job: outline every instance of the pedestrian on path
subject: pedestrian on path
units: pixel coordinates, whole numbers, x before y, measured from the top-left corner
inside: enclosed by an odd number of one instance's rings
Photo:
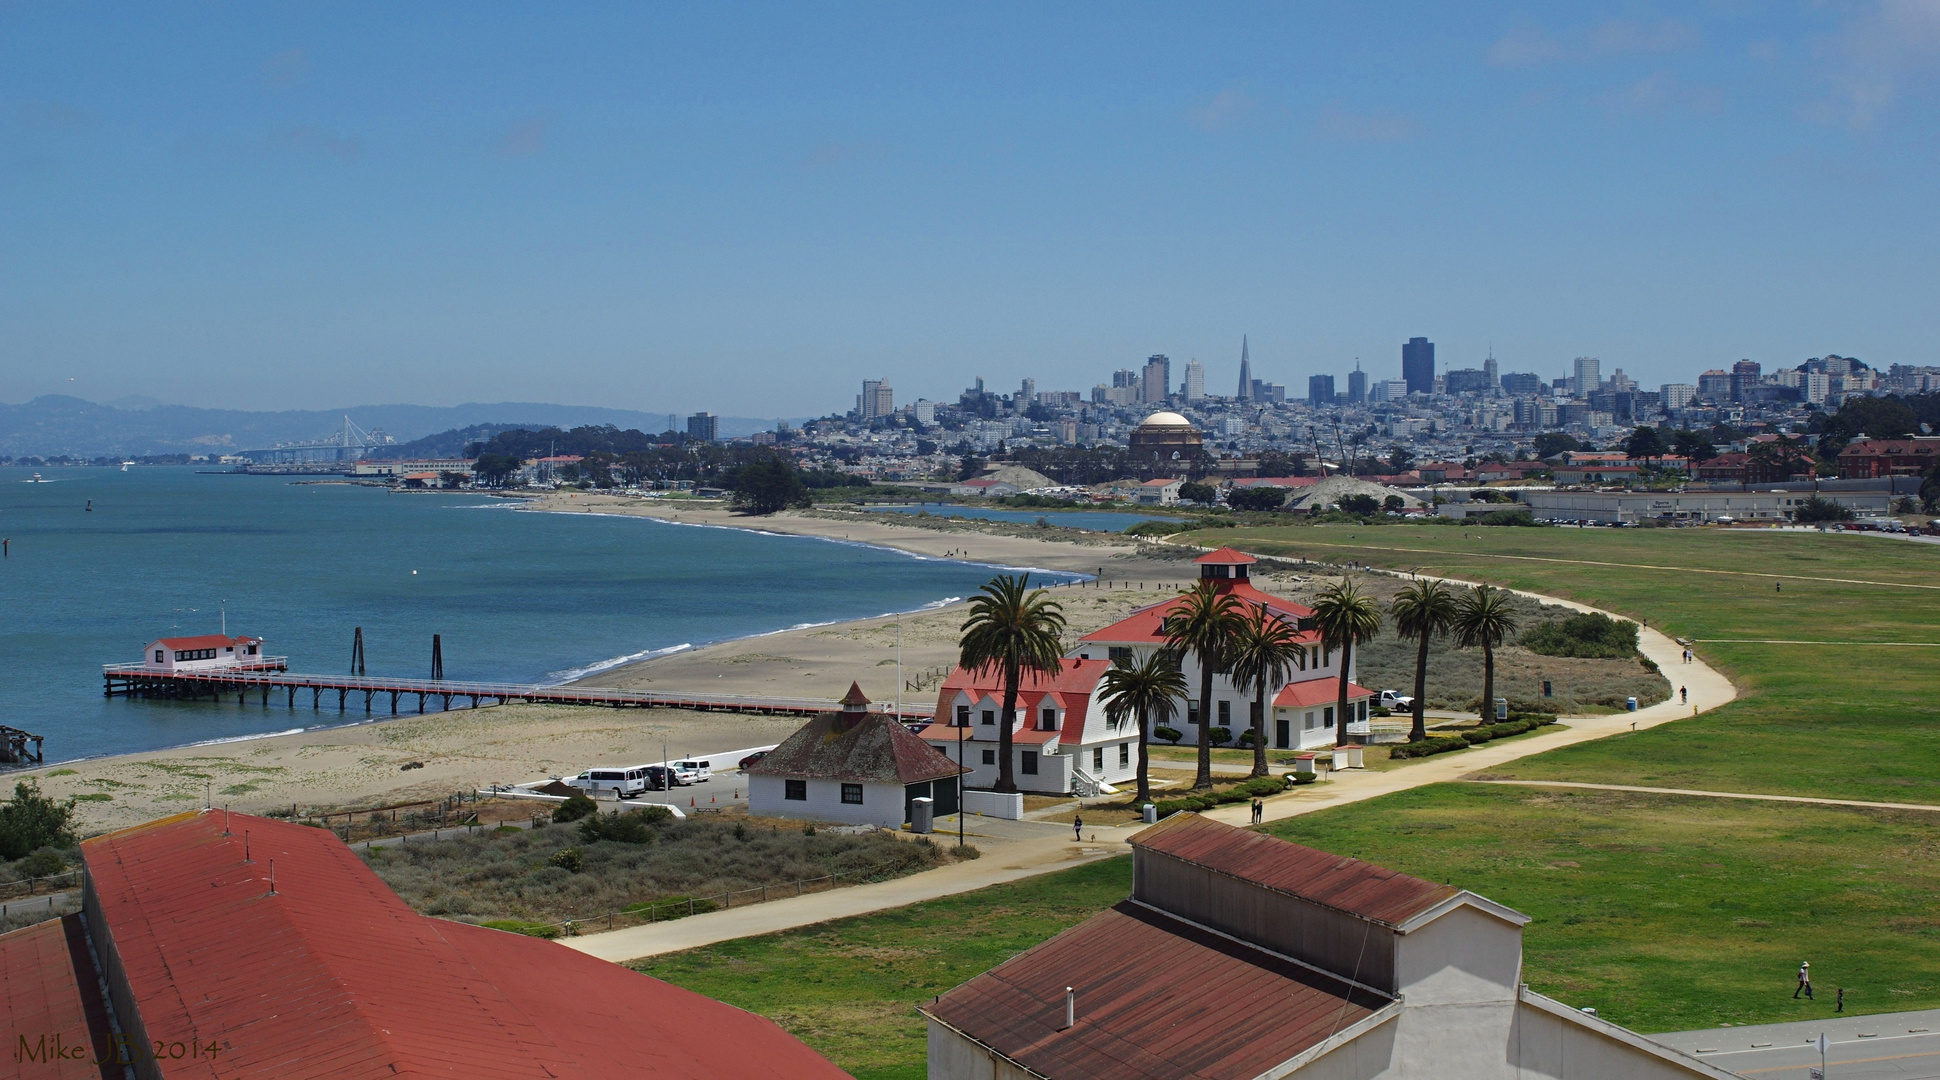
[[[1680,694],[1681,704],[1688,704],[1688,688],[1681,686],[1680,689]]]
[[[1073,827],[1074,829],[1074,841],[1082,841],[1082,831],[1083,823],[1081,815],[1074,815]]]
[[[1263,823],[1263,818],[1264,804],[1262,799],[1255,799],[1252,804],[1252,824],[1258,825]]]
[[[1796,1000],[1802,992],[1808,1000],[1813,1000],[1813,995],[1808,962],[1802,962],[1797,976],[1798,984],[1793,996]]]
[[[1837,991],[1835,1011],[1843,1013],[1843,1006],[1844,990],[1841,986]]]
[[[1782,593],[1782,581],[1775,581],[1775,592]]]

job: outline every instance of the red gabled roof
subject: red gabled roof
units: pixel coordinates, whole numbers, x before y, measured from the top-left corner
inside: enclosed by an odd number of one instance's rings
[[[231,637],[219,634],[159,639],[157,643],[171,650],[185,650],[217,648],[255,643],[259,643],[260,639],[247,636]]]
[[[1155,644],[1164,642],[1163,622],[1185,600],[1182,595],[1138,610],[1121,620],[1084,636],[1080,641],[1115,644]],[[1260,604],[1284,619],[1296,621],[1312,617],[1312,609],[1289,600],[1260,591],[1245,579],[1211,579],[1219,591],[1245,604]],[[1317,631],[1303,631],[1295,640],[1306,642],[1318,641]]]
[[[1252,1080],[1390,1004],[1392,999],[1128,900],[972,979],[919,1010],[1041,1076],[1070,1080]],[[1064,1028],[1066,986],[1075,990],[1075,1026]]]
[[[1359,860],[1328,853],[1188,813],[1177,815],[1130,838],[1133,845],[1392,928],[1460,894],[1452,885],[1441,885]]]
[[[673,1076],[714,1079],[818,1077],[833,1080],[847,1075],[767,1020],[550,942],[418,915],[330,832],[290,823],[207,811],[182,815],[83,842],[83,854],[104,925],[91,929],[98,948],[109,948],[123,970],[143,1029],[157,1038],[192,1038],[221,1047],[218,1057],[168,1062],[169,1078],[255,1077],[300,1080],[418,1077],[520,1078]],[[276,891],[268,887],[273,859]]]
[[[1324,676],[1290,684],[1284,687],[1274,700],[1274,707],[1299,708],[1334,704],[1338,702],[1338,678],[1333,676]],[[1374,696],[1374,692],[1350,681],[1348,685],[1349,702]]]
[[[1064,658],[1056,676],[1027,671],[1021,674],[1016,708],[1018,727],[1013,733],[1013,740],[1023,740],[1027,730],[1033,737],[1027,741],[1044,742],[1061,733],[1071,742],[1081,741],[1083,720],[1100,679],[1110,666],[1109,660]],[[949,726],[954,719],[951,707],[957,694],[967,692],[974,698],[992,697],[1000,701],[1004,692],[1002,673],[993,669],[968,670],[960,666],[953,670],[940,688],[935,723],[923,732],[924,739],[934,742],[956,742],[956,732]],[[1035,731],[1037,710],[1048,695],[1064,714],[1060,732]],[[967,738],[974,739],[980,724],[973,724]]]
[[[78,1080],[120,1079],[124,1072],[118,1064],[91,1065],[93,1061],[112,1062],[117,1049],[79,915],[70,915],[0,935],[0,984],[7,1033],[18,1038],[6,1053],[17,1062],[7,1076]],[[87,1056],[78,1060],[56,1052],[56,1048],[76,1047]]]
[[[1256,558],[1229,547],[1223,547],[1194,559],[1194,564],[1205,565],[1250,565],[1259,562]]]

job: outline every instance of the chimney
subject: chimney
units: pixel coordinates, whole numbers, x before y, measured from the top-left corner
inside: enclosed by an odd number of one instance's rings
[[[1075,1026],[1075,993],[1073,987],[1067,986],[1065,989],[1066,993],[1065,1002],[1065,1018],[1062,1030],[1067,1030]]]

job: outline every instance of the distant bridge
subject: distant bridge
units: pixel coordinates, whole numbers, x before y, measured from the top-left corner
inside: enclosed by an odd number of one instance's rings
[[[286,658],[266,656],[250,665],[189,671],[152,671],[141,663],[103,664],[104,696],[220,700],[232,694],[243,705],[253,693],[266,708],[274,696],[284,696],[286,708],[296,709],[299,691],[311,692],[313,711],[327,707],[325,695],[334,691],[339,712],[349,711],[359,694],[367,715],[387,696],[390,715],[398,715],[400,703],[415,696],[416,713],[424,713],[432,700],[448,711],[456,700],[471,708],[514,701],[627,708],[667,708],[777,715],[808,716],[835,710],[840,704],[832,699],[670,694],[566,684],[553,685],[288,673]],[[872,709],[911,723],[932,720],[934,707],[905,704],[899,714],[891,705],[872,705]]]
[[[238,456],[245,457],[255,464],[304,464],[361,460],[374,448],[395,444],[395,440],[380,431],[364,431],[346,415],[340,431],[327,438],[310,442],[287,443],[268,448],[241,451]]]

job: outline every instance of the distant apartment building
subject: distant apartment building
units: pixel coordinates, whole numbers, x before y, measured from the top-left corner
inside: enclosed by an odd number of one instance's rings
[[[1600,360],[1595,357],[1576,357],[1573,362],[1573,370],[1571,388],[1575,396],[1584,398],[1601,387]]]
[[[1697,385],[1698,398],[1721,403],[1731,399],[1731,375],[1721,369],[1710,369],[1700,374]]]
[[[1493,394],[1500,384],[1498,363],[1492,354],[1485,359],[1483,368],[1487,386],[1487,392]]]
[[[862,384],[862,392],[859,396],[857,409],[862,420],[868,421],[889,416],[894,413],[893,391],[889,382],[885,379],[864,380]]]
[[[1038,400],[1038,394],[1034,378],[1026,378],[1021,381],[1017,402],[1020,407],[1026,407]]]
[[[924,427],[930,427],[936,425],[936,412],[937,404],[924,399],[919,399],[912,407],[913,416],[917,424]]]
[[[1455,369],[1446,373],[1444,377],[1445,394],[1454,395],[1469,393],[1488,393],[1492,387],[1488,373],[1481,369]]]
[[[1757,362],[1745,359],[1735,363],[1730,373],[1729,392],[1729,400],[1733,402],[1746,402],[1751,396],[1750,389],[1759,385],[1762,380],[1761,373],[1761,365]]]
[[[687,417],[687,435],[690,440],[706,442],[719,442],[718,416],[709,412],[698,412]]]
[[[1531,373],[1510,373],[1500,376],[1500,385],[1503,391],[1513,397],[1535,396],[1543,392],[1546,385],[1541,376]]]
[[[1355,368],[1348,376],[1347,389],[1347,400],[1350,405],[1364,404],[1367,400],[1368,388],[1368,379],[1366,373],[1362,371],[1358,363]]]
[[[1434,392],[1435,372],[1434,344],[1424,337],[1414,337],[1404,344],[1402,351],[1402,374],[1408,393],[1430,394]]]
[[[1183,391],[1183,395],[1188,402],[1205,400],[1205,369],[1202,363],[1194,359],[1186,364]]]
[[[1263,403],[1284,403],[1287,399],[1286,389],[1284,384],[1254,380],[1254,400]]]
[[[1802,388],[1806,402],[1824,405],[1831,395],[1832,376],[1819,372],[1804,372],[1802,376]]]
[[[1332,406],[1335,402],[1334,376],[1330,375],[1311,375],[1308,381],[1308,404],[1314,407]]]
[[[1374,402],[1399,401],[1405,399],[1410,391],[1409,385],[1405,379],[1378,380],[1371,385],[1369,391],[1369,401]]]
[[[1162,403],[1166,400],[1170,383],[1170,359],[1161,353],[1149,357],[1143,371],[1141,401],[1148,403]]]
[[[1698,395],[1698,387],[1692,384],[1671,383],[1660,385],[1660,405],[1667,412],[1686,408]]]

